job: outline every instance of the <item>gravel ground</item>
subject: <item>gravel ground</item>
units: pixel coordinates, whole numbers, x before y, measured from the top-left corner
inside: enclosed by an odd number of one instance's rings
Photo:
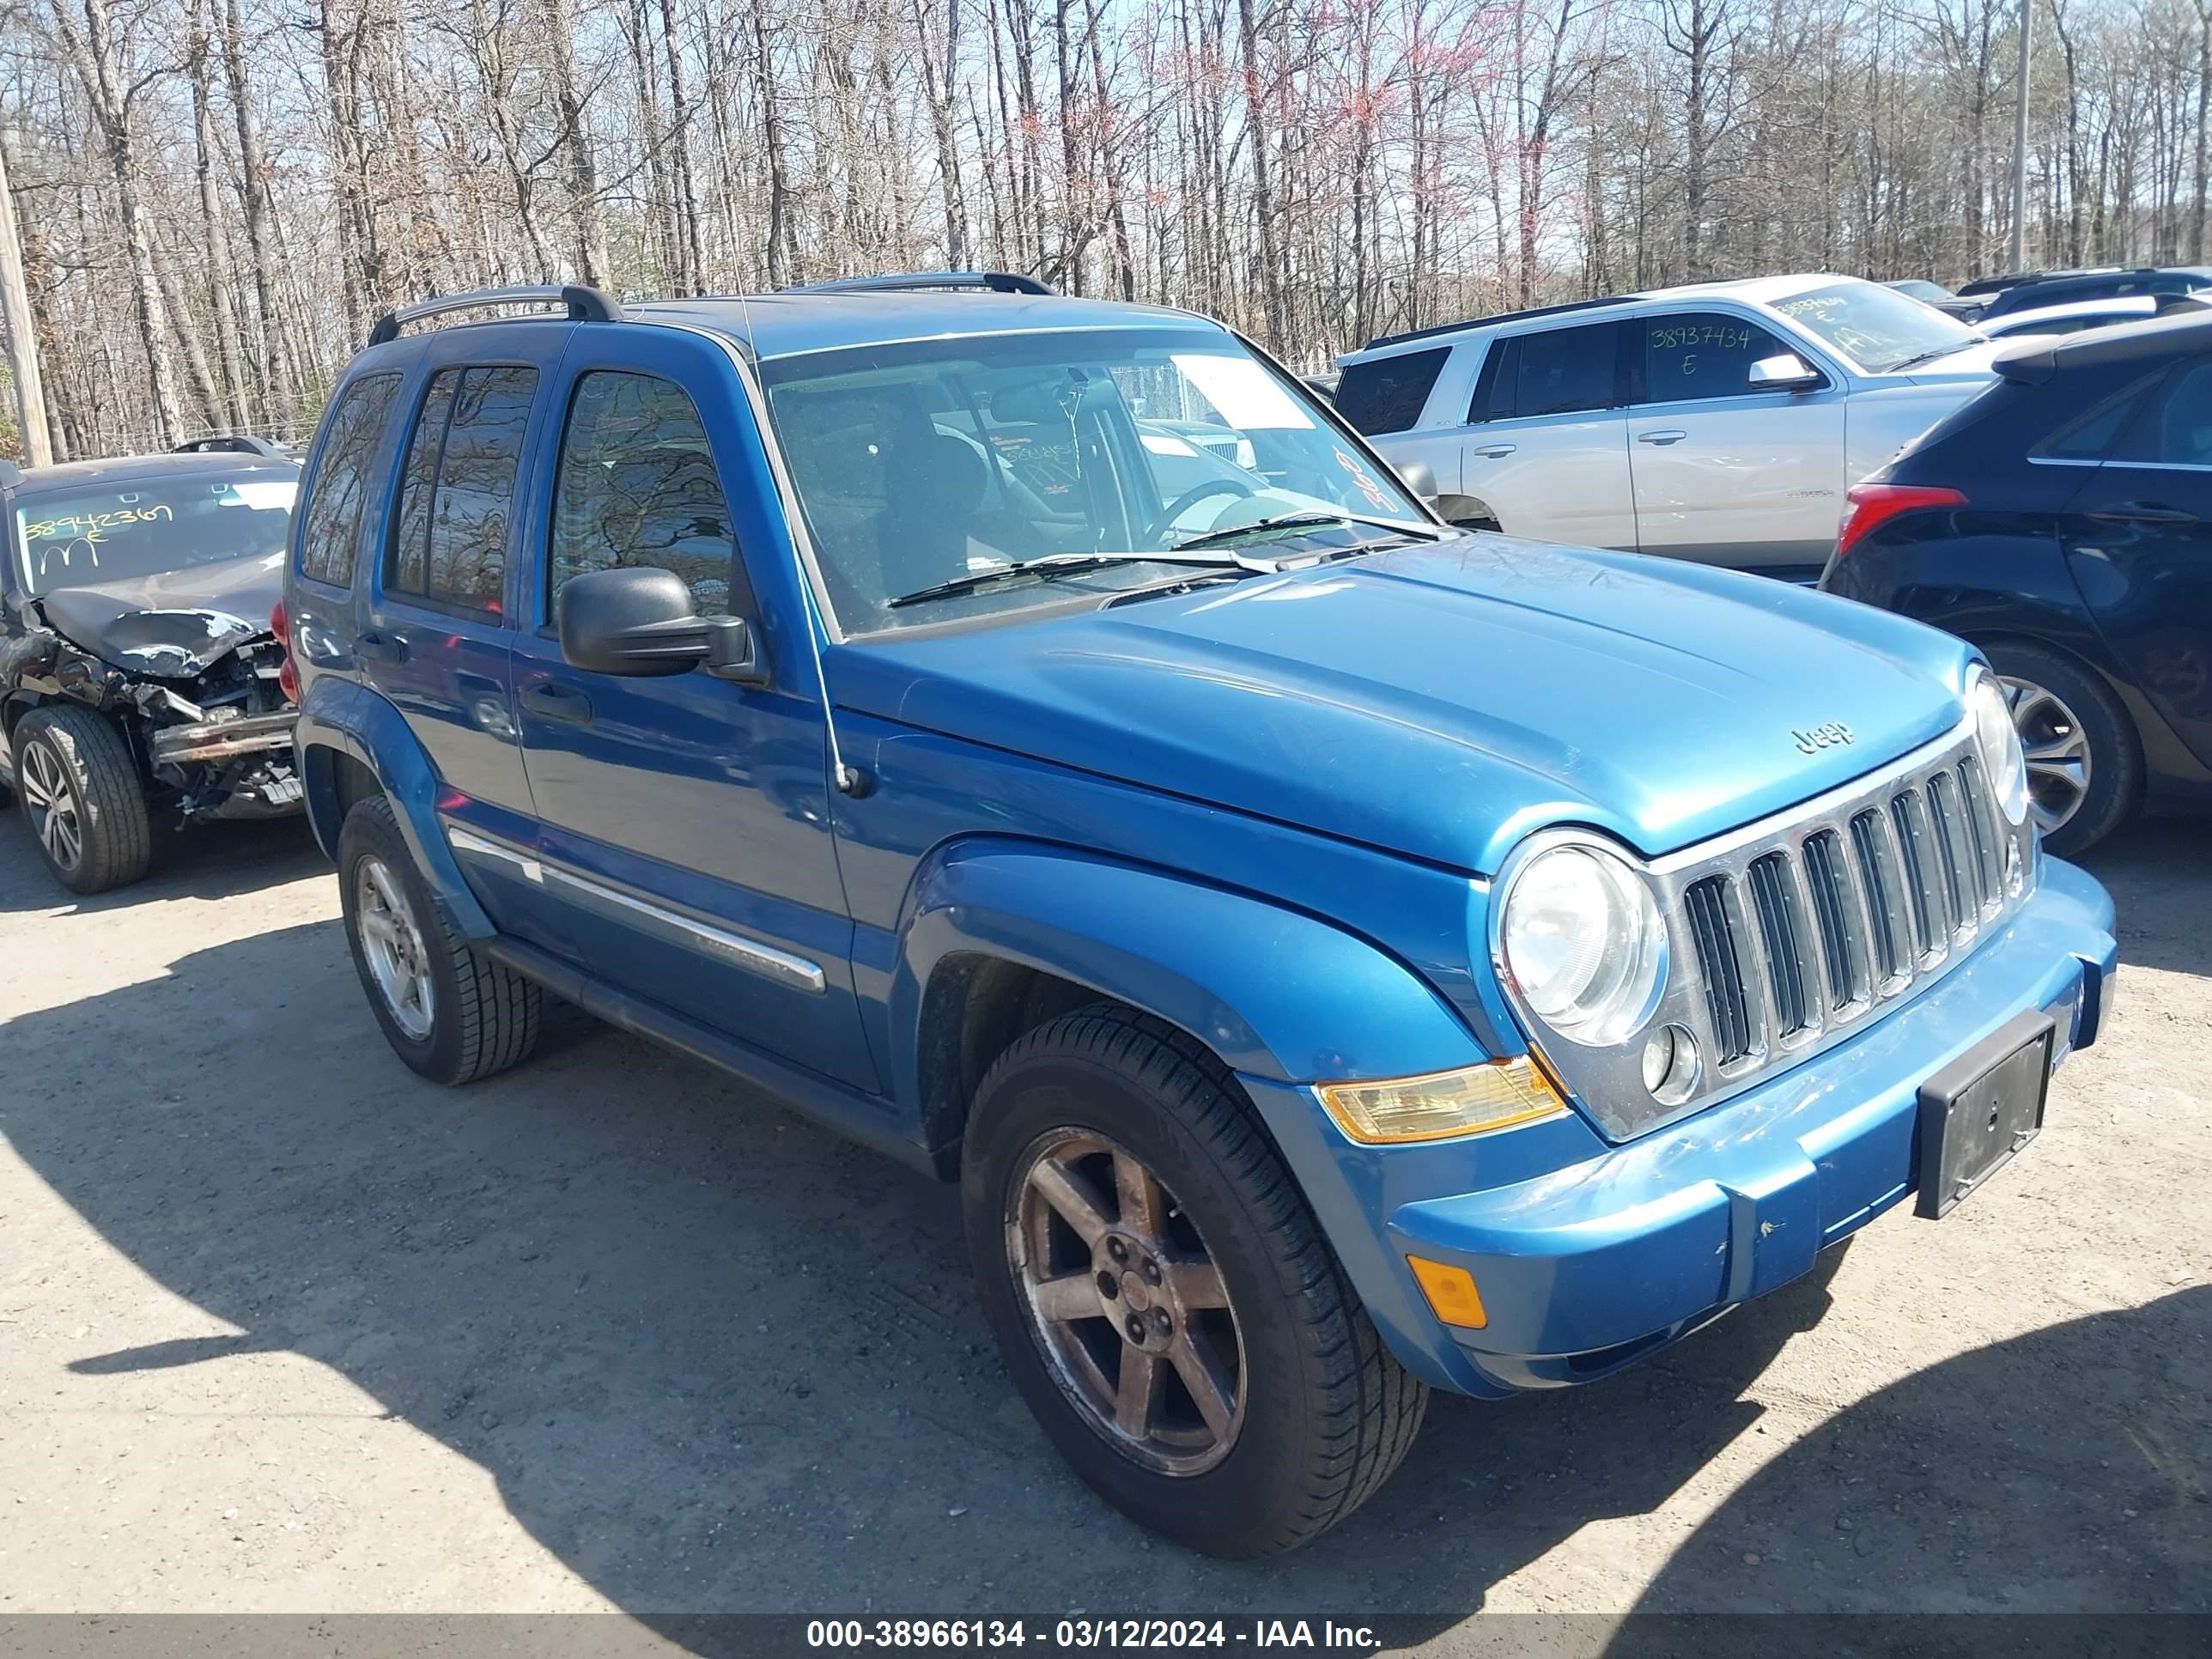
[[[1421,1615],[1442,1650],[1474,1647],[1480,1610],[2212,1610],[2212,838],[2201,825],[2139,827],[2090,860],[2120,902],[2125,968],[2105,1041],[2062,1071],[2036,1147],[1940,1227],[1893,1212],[1817,1273],[1614,1380],[1496,1407],[1439,1397],[1408,1465],[1367,1509],[1311,1548],[1278,1562],[1226,1566],[1155,1543],[1104,1509],[1062,1468],[1009,1389],[970,1297],[953,1197],[692,1064],[610,1031],[585,1034],[520,1072],[459,1094],[423,1085],[387,1053],[346,958],[333,877],[293,823],[179,837],[142,889],[64,904],[15,819],[0,837],[0,1613],[279,1611],[969,1613],[1270,1613],[1287,1607]]]

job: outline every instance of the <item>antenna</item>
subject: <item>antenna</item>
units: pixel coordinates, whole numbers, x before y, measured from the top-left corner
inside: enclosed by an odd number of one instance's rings
[[[805,634],[820,691],[832,779],[838,792],[853,799],[863,799],[873,790],[873,780],[865,769],[848,764],[843,758],[836,726],[833,698],[828,686],[820,636],[828,630],[815,590],[799,550],[796,525],[793,525],[791,539],[794,572],[806,613]],[[764,389],[758,387],[756,378],[760,360],[751,319],[749,295],[740,291],[739,302],[745,349],[740,362],[740,373],[751,388],[756,422],[760,426],[764,447],[773,441]]]

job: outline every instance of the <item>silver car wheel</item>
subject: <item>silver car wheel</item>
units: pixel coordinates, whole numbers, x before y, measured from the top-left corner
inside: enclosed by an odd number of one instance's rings
[[[78,801],[63,760],[35,738],[25,744],[19,757],[21,775],[17,782],[29,811],[33,830],[46,854],[59,870],[66,872],[76,870],[82,856],[82,825]]]
[[[1032,1146],[1018,1177],[1006,1234],[1008,1253],[1031,1329],[1062,1390],[1091,1426],[1134,1462],[1168,1474],[1191,1476],[1217,1465],[1232,1449],[1243,1423],[1247,1393],[1243,1340],[1224,1277],[1192,1222],[1150,1169],[1126,1148],[1094,1132],[1068,1128],[1050,1132]]]
[[[2087,733],[2072,709],[2053,692],[2027,679],[1999,677],[2025,755],[2031,813],[2046,837],[2070,820],[2081,807],[2091,784],[2094,763]]]
[[[365,959],[388,1012],[404,1034],[419,1042],[430,1036],[435,1012],[435,992],[423,939],[400,884],[380,859],[364,856],[356,866],[356,925]]]

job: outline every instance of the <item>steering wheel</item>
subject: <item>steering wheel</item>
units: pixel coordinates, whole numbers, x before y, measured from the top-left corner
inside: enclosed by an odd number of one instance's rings
[[[1231,478],[1216,478],[1206,481],[1185,491],[1167,505],[1146,531],[1146,540],[1164,538],[1166,532],[1190,507],[1218,494],[1240,498],[1250,498],[1257,493],[1253,487],[1241,480]]]

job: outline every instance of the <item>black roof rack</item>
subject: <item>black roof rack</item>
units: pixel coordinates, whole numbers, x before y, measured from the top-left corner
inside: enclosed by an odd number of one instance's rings
[[[507,305],[565,306],[570,320],[623,321],[623,309],[617,300],[597,288],[579,284],[520,286],[472,291],[450,296],[434,297],[400,307],[381,317],[372,329],[368,343],[372,347],[397,338],[404,324],[450,311]]]
[[[227,434],[209,435],[186,441],[174,446],[172,453],[228,453],[248,454],[273,459],[290,459],[283,448],[271,440],[252,434]]]
[[[1055,291],[1040,279],[1026,275],[994,271],[944,271],[874,276],[839,279],[789,288],[781,292],[800,294],[917,291],[973,289],[1004,294],[1051,296]]]
[[[1467,329],[1629,303],[1644,297],[1640,293],[1590,299],[1506,312],[1369,339],[1359,349],[1369,350],[1454,332]]]

